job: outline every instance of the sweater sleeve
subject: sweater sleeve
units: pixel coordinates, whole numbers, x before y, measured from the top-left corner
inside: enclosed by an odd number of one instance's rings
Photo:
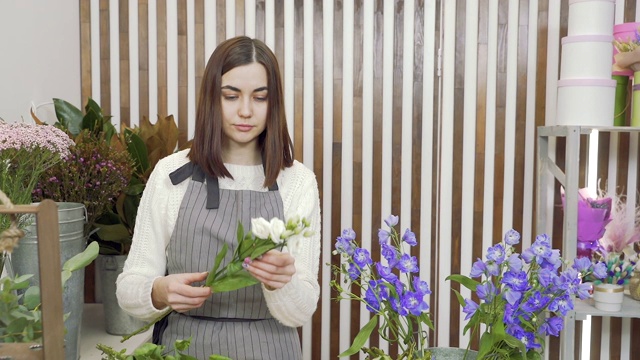
[[[310,227],[313,232],[311,237],[302,239],[297,250],[294,255],[296,271],[290,283],[279,289],[270,291],[263,286],[266,301],[272,315],[286,326],[295,327],[301,326],[310,320],[317,307],[320,290],[318,279],[321,231],[321,218],[319,202],[319,193],[315,175],[303,165],[296,162],[292,168],[287,169],[282,177],[281,192],[284,208],[284,214],[287,219],[296,215],[306,218],[310,223]]]
[[[146,320],[152,320],[161,314],[164,309],[156,309],[152,303],[151,294],[153,283],[156,278],[164,276],[166,271],[166,259],[165,248],[169,241],[179,206],[173,203],[180,200],[179,190],[170,183],[169,174],[179,156],[175,155],[161,160],[154,169],[146,185],[138,210],[132,245],[123,269],[116,282],[117,286],[116,294],[120,307],[133,316]]]

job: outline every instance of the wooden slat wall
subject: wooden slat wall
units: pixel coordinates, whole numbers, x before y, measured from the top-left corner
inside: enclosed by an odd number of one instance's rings
[[[470,339],[475,348],[478,340],[461,334],[465,321],[444,277],[451,273],[468,273],[473,260],[512,227],[522,232],[526,247],[534,236],[535,126],[555,124],[555,101],[561,51],[560,40],[567,32],[568,4],[553,0],[344,0],[191,0],[80,0],[82,100],[90,96],[99,101],[105,111],[115,116],[114,123],[136,126],[142,117],[174,116],[181,130],[180,143],[192,138],[195,106],[204,66],[215,45],[231,36],[245,34],[261,39],[274,49],[284,77],[286,109],[297,158],[315,171],[320,186],[323,215],[323,239],[320,277],[322,292],[317,313],[301,332],[305,359],[331,359],[344,350],[370,315],[360,304],[334,303],[327,263],[332,262],[331,247],[342,228],[353,227],[365,246],[374,244],[377,231],[390,213],[401,215],[401,228],[412,227],[421,243],[412,251],[420,257],[421,276],[428,279],[434,293],[429,300],[436,326],[429,343],[441,346],[464,346]],[[577,347],[593,359],[628,359],[640,351],[640,344],[630,340],[640,335],[640,322],[610,318],[596,318],[583,324]],[[638,137],[600,135],[598,176],[626,189],[637,188]],[[562,245],[561,218],[557,190],[545,208],[556,248]],[[616,0],[616,23],[634,21],[640,9],[634,0]],[[549,339],[548,358],[558,358],[559,340]],[[396,355],[397,349],[374,337],[369,342]],[[562,163],[564,145],[560,140],[556,145],[558,163]],[[380,253],[373,245],[373,256],[379,259]]]

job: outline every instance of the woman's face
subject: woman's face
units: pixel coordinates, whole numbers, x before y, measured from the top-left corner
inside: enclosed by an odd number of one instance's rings
[[[221,103],[223,119],[223,131],[224,135],[223,147],[226,152],[232,152],[236,150],[258,150],[258,136],[265,130],[268,107],[267,74],[265,68],[260,63],[251,63],[251,64],[235,67],[222,76],[221,97]]]

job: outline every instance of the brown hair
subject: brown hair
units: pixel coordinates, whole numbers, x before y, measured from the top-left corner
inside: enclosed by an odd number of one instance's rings
[[[266,127],[258,139],[265,171],[265,188],[274,185],[280,170],[293,165],[293,145],[287,127],[283,97],[282,81],[277,60],[272,51],[262,41],[244,36],[239,36],[224,41],[218,45],[209,59],[203,75],[202,83],[196,112],[195,131],[191,149],[188,156],[191,161],[201,167],[206,174],[215,177],[226,177],[233,178],[224,164],[222,156],[222,139],[223,135],[222,124],[221,97],[222,75],[236,67],[253,63],[258,63],[264,66],[267,74],[267,98],[268,105]]]

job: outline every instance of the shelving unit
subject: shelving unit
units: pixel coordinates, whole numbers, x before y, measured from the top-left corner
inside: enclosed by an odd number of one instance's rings
[[[543,126],[538,128],[537,137],[537,155],[538,167],[536,175],[537,193],[536,203],[537,215],[536,221],[538,234],[546,232],[546,212],[542,210],[548,194],[549,189],[553,189],[553,182],[548,174],[552,174],[554,179],[558,180],[565,190],[565,205],[563,223],[563,246],[562,253],[564,258],[571,259],[576,258],[577,248],[577,218],[579,179],[580,147],[581,135],[589,135],[596,131],[604,133],[640,133],[640,127],[605,127],[583,126]],[[587,315],[634,318],[640,318],[640,302],[625,296],[622,311],[614,313],[601,311],[594,307],[591,299],[584,301],[576,300],[575,309],[569,313],[565,319],[565,327],[561,337],[561,358],[565,360],[574,358],[575,321],[587,319]],[[556,163],[550,156],[550,138],[562,138],[566,139],[564,171],[558,167]]]

